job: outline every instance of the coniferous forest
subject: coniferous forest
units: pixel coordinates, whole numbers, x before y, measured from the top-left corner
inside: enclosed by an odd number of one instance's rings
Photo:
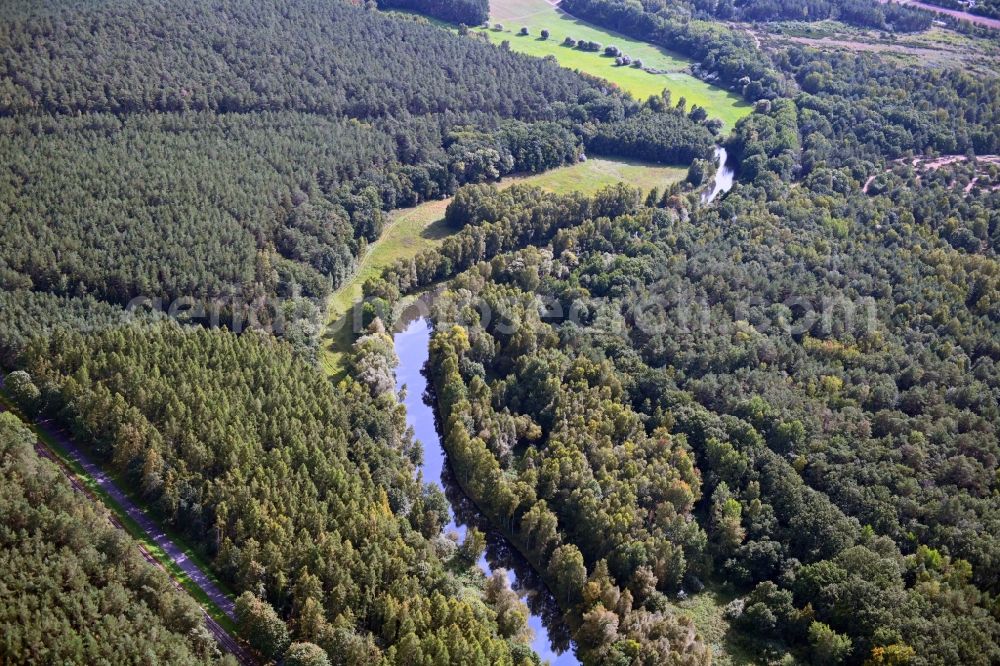
[[[4,161],[4,204],[9,233],[0,258],[2,286],[72,296],[92,295],[121,305],[138,295],[153,297],[296,294],[322,299],[354,270],[356,256],[381,233],[388,210],[447,195],[463,182],[476,182],[517,171],[537,171],[577,160],[595,126],[614,125],[639,111],[636,103],[545,61],[522,57],[412,21],[395,19],[344,3],[237,2],[208,7],[202,3],[55,3],[46,11],[23,6],[0,25],[5,62],[0,101]],[[543,135],[551,145],[545,152],[527,152],[519,146]],[[679,131],[703,133],[692,121]]]
[[[4,628],[3,650],[6,661],[28,663],[84,663],[129,661],[127,655],[143,656],[162,663],[205,664],[219,658],[215,643],[203,625],[201,609],[185,595],[174,589],[168,575],[144,561],[133,541],[108,523],[107,517],[79,498],[53,462],[36,454],[33,434],[15,415],[0,412],[0,465],[4,480],[2,489],[3,523],[0,533],[3,546],[3,585],[0,589],[0,623]]]
[[[1000,663],[1000,78],[956,59],[911,58],[912,40],[936,38],[1000,64],[1000,33],[903,5],[844,1],[562,0],[561,9],[591,25],[668,49],[693,77],[741,97],[748,113],[732,127],[669,93],[636,100],[617,85],[490,43],[465,28],[489,21],[499,1],[185,0],[12,0],[0,8],[0,398],[0,663],[265,663],[325,665],[542,665],[531,626],[543,622],[554,649],[584,666],[732,664],[983,665]],[[77,445],[216,580],[234,608],[220,629],[243,647],[229,655],[204,621],[207,603],[142,556],[145,541],[122,531],[56,442],[36,435],[53,429]],[[437,439],[416,438],[410,391],[396,386],[406,362],[393,328],[419,296],[430,330],[423,376]],[[324,373],[328,300],[356,278],[366,299],[340,375]],[[594,157],[688,170],[650,191],[624,182],[577,192],[573,182]],[[364,273],[365,262],[401,213],[447,198],[413,249]],[[560,185],[511,182],[570,169]],[[442,448],[445,489],[425,469]],[[236,326],[250,315],[285,326]],[[807,38],[804,26],[833,32],[830,40]],[[197,310],[211,298],[223,303],[221,315]],[[497,565],[497,543],[518,572]]]

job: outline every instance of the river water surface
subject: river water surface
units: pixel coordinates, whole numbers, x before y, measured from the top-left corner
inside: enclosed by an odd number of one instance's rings
[[[456,510],[452,510],[452,520],[444,531],[456,531],[463,540],[467,523],[476,521],[469,519],[470,507],[456,507],[454,501],[457,490],[454,484],[449,482],[446,458],[436,429],[433,409],[422,399],[428,383],[421,371],[428,358],[431,329],[427,319],[421,317],[408,322],[401,322],[402,329],[394,335],[394,347],[400,362],[396,372],[398,390],[406,386],[407,393],[404,402],[408,423],[423,446],[423,477],[425,482],[435,483],[445,489],[453,506],[465,518],[455,521]],[[528,567],[501,538],[478,525],[488,536],[488,549],[479,564],[488,577],[494,568],[506,568],[510,585],[524,597],[530,595],[526,600],[531,610],[529,625],[535,634],[531,646],[541,658],[554,666],[573,666],[579,664],[571,650],[559,654],[553,649],[548,630],[542,618],[543,613],[550,617],[555,614],[543,588],[525,579],[531,577]],[[547,623],[554,624],[550,618]]]
[[[423,447],[422,473],[425,482],[436,483],[444,490],[451,503],[451,520],[445,531],[455,531],[463,540],[468,525],[477,525],[487,536],[487,550],[479,565],[488,577],[495,568],[506,568],[511,587],[520,593],[530,609],[529,625],[534,632],[533,649],[553,666],[575,666],[580,664],[570,649],[559,654],[553,647],[550,632],[558,632],[561,644],[566,644],[565,628],[559,618],[559,613],[546,590],[535,578],[529,566],[504,539],[479,522],[474,508],[451,480],[446,458],[437,432],[433,408],[423,401],[428,382],[423,373],[423,368],[428,359],[431,328],[428,318],[421,316],[401,320],[393,339],[399,362],[396,372],[397,390],[406,389],[405,406],[408,424]],[[719,164],[710,190],[704,194],[704,201],[709,202],[732,187],[736,175],[728,163],[725,148],[716,147],[715,154]]]
[[[710,202],[715,199],[718,195],[727,191],[732,188],[735,177],[735,172],[727,162],[728,157],[727,152],[722,146],[715,146],[715,156],[718,162],[718,166],[713,181],[711,189],[706,191],[703,195],[703,201]]]

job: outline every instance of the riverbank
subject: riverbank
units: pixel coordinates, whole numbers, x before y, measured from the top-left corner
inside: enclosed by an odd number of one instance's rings
[[[408,423],[423,448],[422,472],[424,483],[435,483],[444,489],[447,459],[436,428],[433,407],[423,400],[428,388],[428,382],[422,371],[428,359],[431,334],[431,324],[422,316],[407,322],[403,320],[393,338],[394,346],[399,362],[396,372],[397,391],[406,388],[405,405]],[[535,652],[552,666],[576,666],[580,663],[570,649],[560,654],[554,650],[545,622],[540,614],[532,609],[536,604],[529,604],[530,615],[527,621],[534,634],[531,646]],[[527,585],[518,575],[515,567],[508,566],[491,557],[489,548],[487,554],[480,562],[480,567],[488,577],[494,569],[506,569],[510,586],[524,595]],[[466,527],[464,521],[455,521],[455,509],[449,506],[453,521],[445,530],[452,529],[464,535]],[[533,594],[546,595],[546,590],[534,589]],[[508,542],[508,548],[515,549]]]
[[[353,305],[362,298],[362,285],[370,278],[379,275],[383,269],[399,260],[414,257],[423,251],[439,246],[452,232],[443,225],[444,212],[451,198],[426,202],[415,207],[393,211],[390,221],[379,238],[369,246],[353,276],[329,298],[327,309],[326,327],[321,346],[320,362],[327,375],[336,378],[343,376],[345,355],[356,335],[348,315]],[[639,161],[593,157],[583,162],[558,168],[539,174],[504,178],[496,185],[502,189],[518,183],[530,184],[556,194],[574,191],[589,195],[606,186],[622,182],[647,190],[656,187],[662,189],[687,177],[687,167],[656,165]]]

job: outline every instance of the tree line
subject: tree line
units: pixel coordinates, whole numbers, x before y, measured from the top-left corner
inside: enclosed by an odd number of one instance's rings
[[[693,0],[692,2],[676,3],[686,7],[691,14],[700,18],[709,18],[763,22],[776,21],[819,21],[831,19],[838,20],[853,26],[904,33],[923,31],[931,26],[934,14],[925,10],[894,3],[875,4],[854,0],[835,2],[828,0],[767,0],[763,2],[749,2],[745,0]]]

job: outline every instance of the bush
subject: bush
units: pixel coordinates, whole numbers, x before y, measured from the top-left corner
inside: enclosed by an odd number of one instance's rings
[[[249,592],[245,592],[237,599],[235,608],[237,617],[237,624],[241,634],[248,640],[253,647],[262,653],[265,657],[276,658],[284,653],[290,642],[288,630],[286,625],[270,605]]]
[[[315,644],[306,642],[297,642],[291,644],[285,654],[283,662],[285,666],[329,666],[329,660],[325,651]]]
[[[40,407],[41,393],[27,372],[18,370],[10,373],[4,381],[4,388],[14,402],[27,416],[32,417],[36,415]]]
[[[529,34],[529,30],[526,26],[522,26],[519,33],[522,36],[526,36]]]
[[[851,652],[852,648],[851,639],[847,636],[835,632],[825,623],[813,621],[810,626],[808,632],[815,662],[825,664],[837,664],[843,662]]]
[[[550,34],[548,30],[547,29],[543,29],[540,31],[540,35],[542,40],[546,40],[549,38]]]

